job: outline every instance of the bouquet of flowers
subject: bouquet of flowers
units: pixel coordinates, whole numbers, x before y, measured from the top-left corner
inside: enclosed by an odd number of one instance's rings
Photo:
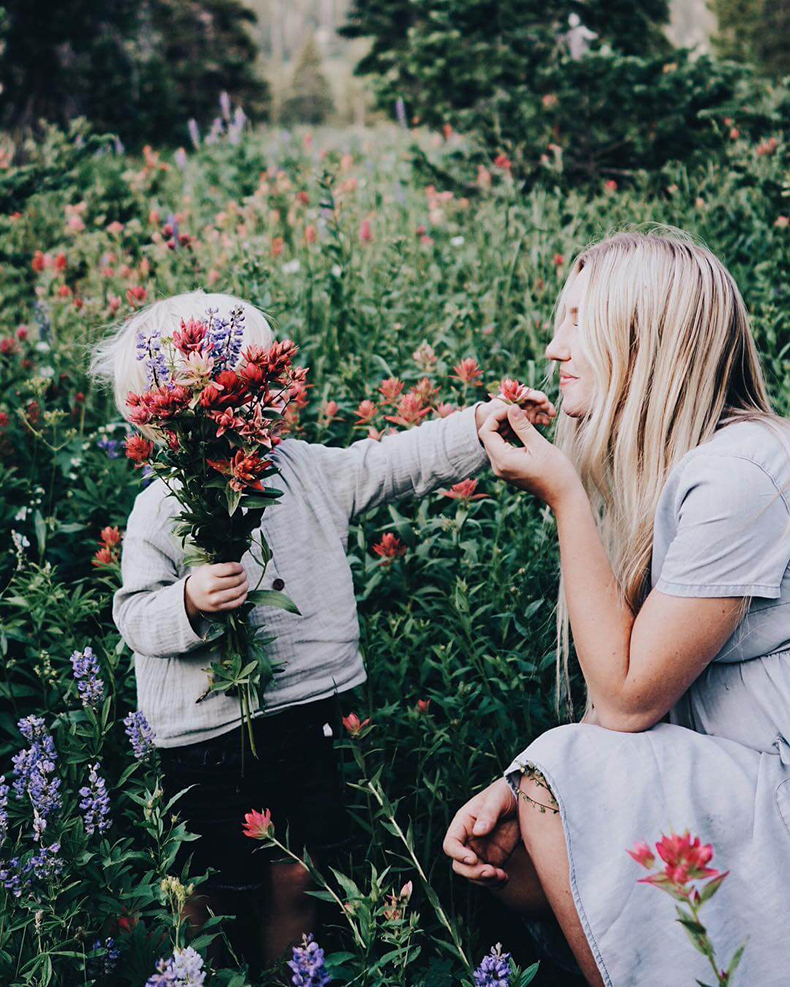
[[[142,433],[129,436],[125,448],[130,459],[162,478],[181,506],[174,529],[187,549],[186,564],[193,565],[239,560],[252,548],[254,531],[259,530],[262,514],[282,493],[262,483],[279,472],[269,454],[282,438],[289,399],[304,392],[306,370],[292,364],[298,348],[289,340],[274,343],[269,349],[250,344],[243,353],[244,309],[239,305],[226,319],[210,308],[203,319],[189,319],[167,337],[158,332],[137,334],[137,357],[145,362],[147,390],[128,394],[129,420],[163,441],[157,445]],[[210,615],[216,625],[208,639],[217,643],[218,656],[209,667],[207,688],[198,703],[214,691],[238,694],[253,754],[257,757],[252,730],[252,713],[259,705],[260,693],[274,673],[264,647],[273,639],[262,637],[263,627],[250,625],[246,619],[254,606],[265,605],[299,613],[293,602],[280,591],[258,589],[260,581],[240,608]],[[272,555],[260,530],[261,578]]]

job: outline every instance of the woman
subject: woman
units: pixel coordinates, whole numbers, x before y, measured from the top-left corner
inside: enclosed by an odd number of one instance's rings
[[[790,833],[790,444],[788,421],[772,413],[743,303],[732,277],[708,250],[672,231],[617,234],[577,257],[559,300],[555,334],[546,352],[559,366],[563,410],[554,446],[512,406],[492,417],[480,432],[496,474],[548,503],[557,521],[561,569],[558,621],[567,683],[568,624],[586,685],[589,709],[582,722],[544,733],[514,760],[501,779],[470,800],[453,819],[444,844],[456,872],[488,887],[527,918],[555,917],[588,983],[618,987],[711,982],[711,966],[690,944],[668,897],[635,882],[645,875],[626,852],[637,841],[687,829],[715,848],[715,864],[731,872],[702,912],[722,968],[749,937],[735,982],[757,987],[789,983]],[[508,424],[520,444],[507,442]]]

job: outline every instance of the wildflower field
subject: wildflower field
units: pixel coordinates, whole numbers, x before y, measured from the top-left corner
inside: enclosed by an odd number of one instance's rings
[[[476,401],[509,376],[558,396],[543,356],[558,291],[573,256],[590,240],[629,223],[665,222],[699,234],[730,268],[746,298],[776,405],[790,411],[790,326],[787,315],[790,192],[787,147],[770,132],[754,144],[723,120],[731,139],[726,166],[666,167],[651,175],[636,174],[586,192],[518,186],[504,155],[483,164],[464,156],[464,138],[388,129],[353,132],[219,131],[211,143],[174,153],[148,148],[140,159],[76,126],[68,133],[52,129],[21,165],[0,171],[0,299],[0,510],[6,536],[0,562],[0,756],[0,983],[7,985],[144,985],[177,948],[181,974],[161,983],[288,984],[291,968],[254,978],[241,963],[217,971],[201,956],[224,923],[216,918],[190,943],[178,916],[186,889],[202,875],[173,872],[177,845],[190,837],[174,803],[162,799],[156,754],[137,715],[131,655],[110,619],[125,522],[142,479],[123,449],[129,428],[85,373],[91,349],[110,324],[157,298],[196,288],[238,294],[269,313],[279,337],[294,340],[309,374],[291,409],[291,430],[310,441],[342,445],[389,428],[402,429]],[[498,941],[522,971],[511,982],[527,984],[537,956],[523,928],[478,889],[454,880],[440,846],[451,815],[537,734],[554,725],[554,612],[558,563],[551,514],[483,472],[476,483],[374,512],[354,527],[349,546],[369,678],[365,687],[345,695],[344,777],[354,833],[353,845],[322,871],[323,962],[334,983],[436,987],[474,982],[472,973]],[[532,983],[558,984],[563,976],[544,960]],[[490,984],[501,962],[494,953],[477,982]]]

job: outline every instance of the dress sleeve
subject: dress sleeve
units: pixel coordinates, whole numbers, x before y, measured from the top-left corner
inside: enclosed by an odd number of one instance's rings
[[[677,532],[668,549],[655,588],[668,595],[688,597],[752,596],[774,598],[780,597],[782,580],[790,559],[790,512],[786,498],[770,474],[760,465],[745,457],[733,455],[696,455],[685,467],[676,496]]]
[[[333,496],[350,520],[372,507],[410,495],[422,496],[443,484],[451,484],[469,477],[480,470],[489,460],[479,440],[475,420],[475,405],[442,419],[429,421],[411,429],[384,436],[379,442],[368,438],[357,441],[347,448],[310,445],[309,452],[316,468],[321,470]]]
[[[122,585],[113,596],[113,619],[121,635],[129,647],[138,654],[160,658],[177,657],[206,643],[211,622],[204,618],[198,620],[198,632],[193,628],[186,610],[184,585],[189,574],[179,575],[177,547],[171,530],[172,520],[160,501],[157,511],[147,500],[144,504],[138,500],[128,520],[122,546],[121,565]]]

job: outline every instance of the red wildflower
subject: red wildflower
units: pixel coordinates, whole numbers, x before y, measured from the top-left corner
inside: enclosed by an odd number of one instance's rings
[[[692,838],[687,830],[683,835],[663,836],[656,846],[657,852],[666,865],[665,872],[670,881],[676,884],[684,884],[690,879],[718,876],[719,872],[707,867],[713,855],[713,845],[702,845],[699,837]]]
[[[396,378],[386,378],[379,386],[379,392],[382,396],[382,400],[386,403],[393,403],[397,401],[404,387],[404,382]]]
[[[478,379],[483,375],[476,360],[472,358],[466,358],[458,363],[453,369],[454,373],[450,377],[457,379],[468,385],[481,386],[481,381]]]
[[[321,411],[321,416],[322,420],[326,425],[337,419],[339,412],[339,406],[337,402],[332,400],[326,400],[323,405]]]
[[[298,347],[290,339],[274,342],[268,350],[251,343],[241,355],[248,363],[255,364],[270,375],[278,375],[290,366],[298,351]]]
[[[284,247],[284,239],[279,236],[272,238],[271,247],[271,253],[272,257],[278,257],[282,254]]]
[[[510,171],[512,167],[512,163],[508,157],[504,154],[500,154],[495,158],[494,162],[494,166],[500,168],[506,171]]]
[[[420,714],[427,714],[430,708],[431,700],[425,700],[421,699],[417,701],[417,709]]]
[[[231,477],[229,484],[231,488],[238,492],[242,492],[247,488],[258,490],[263,490],[260,477],[272,465],[270,461],[261,459],[257,453],[246,454],[243,450],[238,450],[230,460],[216,461],[207,459],[207,463],[219,472]]]
[[[70,297],[73,293],[71,288],[67,285],[63,284],[60,287],[57,293],[59,297],[65,298]]]
[[[41,273],[47,266],[47,258],[41,250],[36,250],[33,257],[32,266],[34,272]]]
[[[306,191],[300,191],[297,195],[297,201],[301,204],[308,205],[310,200],[309,195]]]
[[[17,327],[15,332],[16,338],[22,341],[27,340],[29,335],[29,331],[26,325],[21,325]]]
[[[373,401],[366,399],[361,402],[354,414],[358,417],[360,425],[367,425],[374,419],[377,413],[377,406]]]
[[[117,557],[110,548],[104,546],[96,551],[91,561],[91,564],[97,567],[109,565],[117,562]]]
[[[342,718],[342,722],[344,727],[351,737],[355,737],[359,735],[363,729],[371,723],[370,717],[361,722],[357,714],[352,712],[347,716]]]
[[[446,418],[458,410],[456,407],[448,403],[442,402],[436,406],[435,411],[436,416],[440,418]]]
[[[176,385],[171,388],[163,386],[144,395],[143,400],[149,411],[152,419],[163,421],[171,419],[184,411],[187,407],[192,397],[191,391],[182,385]]]
[[[758,145],[756,152],[759,156],[765,156],[773,154],[779,143],[778,139],[772,136],[772,137]]]
[[[8,355],[17,352],[19,348],[17,340],[13,337],[9,336],[10,337],[3,337],[0,341],[0,353]]]
[[[122,539],[122,535],[118,527],[107,526],[101,530],[100,538],[104,545],[110,548],[119,545]]]
[[[244,835],[251,838],[261,840],[265,839],[273,835],[273,827],[270,809],[259,811],[253,810],[245,814],[244,821],[242,828]]]
[[[140,435],[137,434],[127,437],[125,445],[127,457],[131,459],[138,467],[147,463],[154,451],[154,443]]]
[[[314,225],[310,224],[305,227],[304,236],[305,242],[309,244],[315,243],[317,239],[317,231]]]
[[[10,422],[9,416],[6,412],[0,411],[0,428],[4,428],[8,426]]]
[[[373,551],[382,558],[389,560],[404,556],[407,552],[407,547],[403,544],[399,538],[390,532],[384,534],[379,542],[373,546]]]
[[[218,427],[216,434],[217,438],[221,437],[227,431],[232,430],[237,431],[241,429],[245,423],[243,418],[237,416],[233,408],[228,408],[220,412],[209,412],[210,416],[216,423]]]
[[[373,238],[372,228],[370,219],[365,218],[361,221],[359,229],[359,240],[363,243],[371,242]]]
[[[655,857],[649,845],[645,842],[639,843],[635,844],[633,849],[627,851],[635,861],[647,869],[653,868]]]
[[[407,428],[419,424],[426,415],[430,413],[430,407],[425,405],[421,394],[410,392],[402,396],[398,406],[396,415],[385,416],[386,420]]]
[[[250,402],[253,396],[249,391],[243,379],[234,370],[226,370],[219,373],[215,379],[200,394],[200,405],[207,409],[220,409],[238,405],[243,405]]]
[[[517,380],[509,378],[505,378],[501,383],[499,392],[495,395],[489,395],[508,404],[521,405],[529,396],[531,389]]]
[[[553,261],[556,267],[560,267],[564,265],[565,259],[563,255],[559,254],[555,254]]]
[[[53,265],[55,271],[60,272],[64,271],[66,268],[68,263],[66,254],[62,252],[58,253],[54,260]]]
[[[128,289],[126,295],[129,305],[134,308],[138,307],[144,303],[147,297],[147,290],[141,286],[133,286]]]
[[[434,403],[439,394],[439,388],[427,377],[423,377],[416,385],[410,389],[410,392],[419,395],[425,403],[430,405]]]
[[[173,343],[177,350],[187,357],[193,352],[203,354],[207,342],[206,338],[207,328],[204,322],[192,319],[187,322],[181,319],[181,328],[173,333]]]
[[[442,490],[438,491],[441,495],[467,503],[469,502],[488,498],[488,495],[481,493],[475,493],[478,483],[476,479],[468,479],[455,484],[448,490]]]

